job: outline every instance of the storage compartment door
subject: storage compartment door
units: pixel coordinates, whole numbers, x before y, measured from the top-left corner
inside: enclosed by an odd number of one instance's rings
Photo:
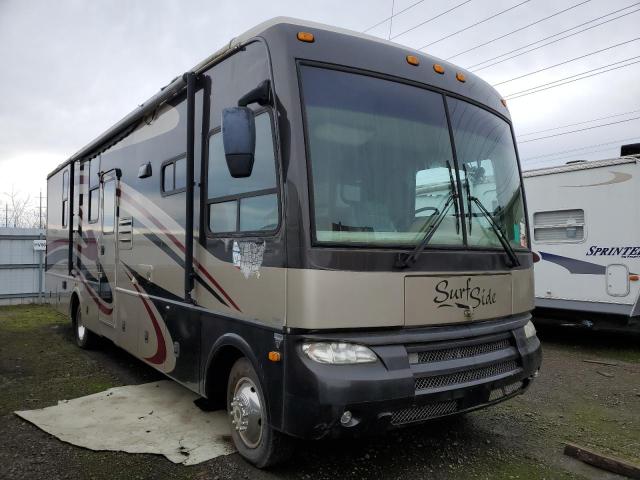
[[[630,290],[629,279],[629,272],[625,264],[612,264],[607,266],[606,274],[607,290],[608,295],[618,297],[628,296]]]

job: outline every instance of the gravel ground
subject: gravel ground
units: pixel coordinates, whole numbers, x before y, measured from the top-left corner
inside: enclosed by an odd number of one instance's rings
[[[66,319],[45,307],[0,307],[0,479],[8,479],[253,479],[419,478],[440,479],[621,479],[562,455],[563,441],[570,441],[640,463],[640,353],[640,338],[626,335],[611,336],[563,330],[543,332],[544,363],[541,376],[526,394],[492,408],[367,439],[342,441],[300,442],[295,456],[287,465],[268,471],[257,471],[235,454],[190,467],[172,464],[162,456],[90,451],[61,442],[14,415],[13,410],[45,407],[65,398],[73,398],[101,391],[113,386],[142,383],[162,378],[158,373],[109,343],[99,351],[85,352],[73,346],[71,329]],[[613,362],[615,366],[587,363],[585,359]]]

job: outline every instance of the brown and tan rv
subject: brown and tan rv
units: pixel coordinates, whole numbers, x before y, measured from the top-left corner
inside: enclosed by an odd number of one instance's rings
[[[234,441],[242,456],[262,468],[285,458],[293,437],[316,439],[398,427],[488,406],[525,391],[541,366],[541,349],[529,315],[533,307],[533,264],[519,163],[509,113],[498,93],[480,78],[447,62],[375,37],[280,17],[252,29],[180,77],[54,170],[48,177],[48,227],[46,291],[53,305],[70,316],[79,347],[88,348],[103,336],[228,412]]]

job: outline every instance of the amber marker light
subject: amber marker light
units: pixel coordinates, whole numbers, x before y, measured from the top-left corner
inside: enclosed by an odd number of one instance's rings
[[[411,64],[409,65],[418,66],[419,64],[419,60],[416,56],[412,55],[407,55],[406,58],[407,63]]]
[[[456,75],[456,79],[460,82],[466,82],[466,77],[463,73],[459,72],[457,72]]]
[[[629,276],[629,280],[634,282],[640,280],[640,276],[636,274],[632,274],[630,275]]]
[[[298,32],[297,35],[297,39],[300,41],[309,43],[313,43],[315,39],[313,34],[308,32]]]
[[[281,356],[280,352],[276,351],[270,351],[268,354],[268,359],[273,362],[278,362],[281,360]]]
[[[445,72],[444,67],[441,65],[436,63],[433,66],[434,71],[439,74],[444,74]]]

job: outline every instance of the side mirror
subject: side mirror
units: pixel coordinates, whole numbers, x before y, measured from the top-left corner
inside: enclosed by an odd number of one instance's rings
[[[233,178],[242,178],[249,177],[252,172],[254,161],[256,135],[255,126],[255,122],[253,112],[248,107],[233,107],[229,108],[225,108],[222,113],[222,135],[226,161],[230,173]]]

